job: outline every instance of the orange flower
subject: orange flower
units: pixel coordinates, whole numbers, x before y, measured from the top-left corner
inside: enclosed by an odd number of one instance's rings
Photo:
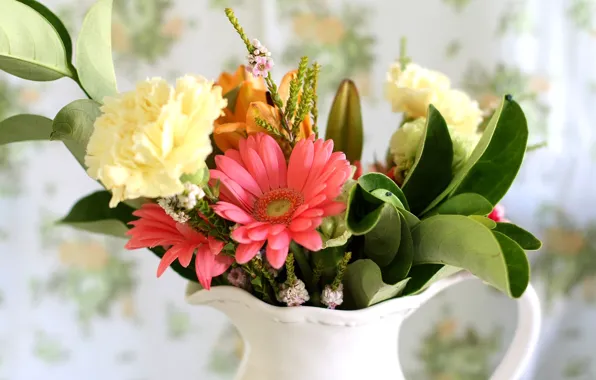
[[[231,108],[224,109],[224,114],[216,121],[213,134],[215,143],[222,153],[231,148],[238,149],[240,140],[248,135],[266,131],[257,125],[256,119],[260,118],[281,131],[281,122],[279,110],[275,107],[267,103],[266,87],[262,78],[256,78],[246,71],[244,66],[240,66],[234,74],[224,73],[220,75],[217,84],[221,86],[225,94],[239,87],[235,103]],[[278,91],[282,100],[285,104],[289,96],[290,81],[298,74],[295,70],[284,75]],[[309,116],[302,122],[298,139],[308,137],[312,132],[312,123]]]

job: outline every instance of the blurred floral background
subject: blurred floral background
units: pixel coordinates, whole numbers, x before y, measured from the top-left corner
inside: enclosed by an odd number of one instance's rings
[[[398,57],[400,36],[408,38],[408,53],[416,63],[445,72],[485,107],[511,92],[527,113],[533,143],[547,142],[547,147],[529,154],[513,189],[504,201],[510,219],[528,227],[544,239],[544,249],[532,255],[534,283],[541,296],[545,320],[539,351],[527,380],[596,380],[596,216],[593,211],[595,192],[596,129],[593,124],[596,106],[596,0],[431,0],[416,2],[370,0],[114,0],[113,44],[120,90],[129,89],[136,81],[152,75],[172,79],[183,73],[198,73],[215,79],[222,70],[232,71],[245,57],[244,48],[223,15],[223,7],[233,6],[251,36],[257,37],[272,50],[278,79],[305,54],[323,64],[320,88],[325,113],[338,82],[347,76],[357,82],[364,105],[365,139],[364,159],[369,163],[384,156],[387,142],[399,122],[383,99],[383,83],[388,65]],[[53,223],[81,196],[97,188],[58,141],[0,147],[0,380],[71,379],[155,380],[160,379],[232,379],[242,352],[242,343],[224,316],[211,309],[187,306],[183,300],[184,281],[171,271],[159,280],[155,279],[156,258],[148,251],[124,252],[124,241],[73,231]],[[402,363],[409,378],[423,380],[486,380],[503,355],[515,329],[515,303],[477,282],[459,285],[439,296],[410,319],[401,337]],[[0,119],[27,111],[52,117],[59,108],[82,94],[67,80],[39,85],[0,75]],[[45,0],[63,19],[74,36],[92,0]]]

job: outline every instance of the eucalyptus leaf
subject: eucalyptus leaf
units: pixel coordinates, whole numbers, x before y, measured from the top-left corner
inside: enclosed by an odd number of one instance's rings
[[[434,283],[440,280],[451,276],[463,270],[462,269],[454,266],[438,264],[419,264],[412,267],[408,275],[411,278],[404,290],[403,295],[413,295],[421,293]]]
[[[423,220],[419,225],[412,230],[415,248],[414,264],[446,264],[465,269],[491,285],[512,297],[520,297],[520,291],[529,280],[529,272],[524,274],[523,269],[519,269],[527,259],[523,250],[519,251],[514,250],[510,245],[497,238],[495,233],[483,225],[465,216],[455,215],[436,215]]]
[[[385,284],[382,279],[382,274],[380,268],[372,260],[366,259],[354,261],[348,266],[344,276],[343,282],[345,291],[352,305],[346,305],[357,309],[365,308],[392,298],[399,296],[407,285],[409,278],[392,285]]]
[[[388,284],[394,284],[406,278],[412,266],[414,254],[414,244],[410,229],[403,215],[399,214],[400,220],[400,239],[399,248],[391,263],[381,269],[383,281]]]
[[[0,121],[0,145],[17,142],[40,140],[49,140],[52,129],[52,120],[42,116],[27,114],[15,115],[4,120]]]
[[[374,228],[364,235],[364,252],[367,257],[375,262],[380,267],[384,267],[391,263],[394,259],[400,246],[401,234],[401,217],[396,208],[389,204],[385,204],[382,208],[380,217]]]
[[[496,204],[508,190],[520,167],[526,148],[528,133],[527,124],[522,110],[516,102],[506,97],[501,104],[499,109],[495,111],[482,136],[467,162],[455,176],[448,186],[421,214],[424,214],[436,206],[449,195],[455,195],[467,193],[477,193],[484,197],[492,204]]]
[[[471,215],[467,217],[469,218],[484,225],[486,227],[490,229],[494,229],[497,227],[497,223],[493,220],[487,217],[479,215]]]
[[[136,219],[132,214],[134,209],[120,202],[116,208],[109,208],[109,202],[111,198],[111,194],[107,191],[98,191],[79,200],[64,218],[57,223],[71,226],[75,228],[90,232],[110,235],[120,237],[125,237],[128,230],[127,222],[128,223]]]
[[[14,0],[0,0],[0,63],[0,70],[24,79],[35,81],[52,81],[64,77],[75,77],[67,56],[67,51],[60,34],[50,22],[36,10],[21,2]]]
[[[525,250],[537,250],[541,248],[542,242],[529,232],[518,226],[514,224],[510,223],[505,223],[499,222],[496,226],[495,230],[507,236],[513,240]]]
[[[73,47],[72,46],[72,40],[67,29],[63,23],[58,16],[54,14],[51,10],[41,3],[35,0],[16,0],[34,9],[50,23],[54,28],[60,37],[62,41],[63,45],[65,49],[67,62],[70,64],[72,60]]]
[[[111,40],[112,0],[98,0],[91,8],[86,15],[81,28],[77,42],[76,57],[76,63],[78,68],[81,85],[92,98],[97,101],[102,102],[105,96],[112,96],[118,93],[112,55]]]
[[[452,179],[453,144],[445,120],[434,106],[430,105],[428,111],[428,115],[424,133],[418,148],[416,159],[406,178],[402,187],[404,193],[409,202],[411,210],[415,215],[419,215],[442,191],[446,189]]]
[[[467,216],[472,215],[488,215],[493,209],[493,205],[481,195],[474,193],[464,193],[451,197],[437,207],[434,213],[447,215],[448,214],[463,215]]]

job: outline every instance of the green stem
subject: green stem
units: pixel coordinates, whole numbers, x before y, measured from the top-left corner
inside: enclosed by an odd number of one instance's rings
[[[331,286],[332,290],[337,290],[337,289],[342,282],[346,270],[349,262],[350,261],[352,256],[351,252],[346,252],[343,259],[342,260],[339,264],[338,266],[338,270],[335,278]]]

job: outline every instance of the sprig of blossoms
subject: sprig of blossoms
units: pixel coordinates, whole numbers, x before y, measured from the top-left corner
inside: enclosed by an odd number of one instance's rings
[[[199,200],[205,196],[205,193],[203,189],[197,185],[188,182],[184,184],[184,191],[181,193],[171,197],[161,198],[158,200],[158,204],[163,208],[167,215],[168,215],[177,222],[181,223],[185,223],[189,221],[188,211],[189,211],[195,208]]]
[[[258,39],[253,39],[251,43],[253,48],[251,53],[247,54],[248,65],[251,72],[255,77],[263,77],[267,76],[267,75],[274,65],[274,61],[271,57],[271,52],[264,46],[261,43]]]

